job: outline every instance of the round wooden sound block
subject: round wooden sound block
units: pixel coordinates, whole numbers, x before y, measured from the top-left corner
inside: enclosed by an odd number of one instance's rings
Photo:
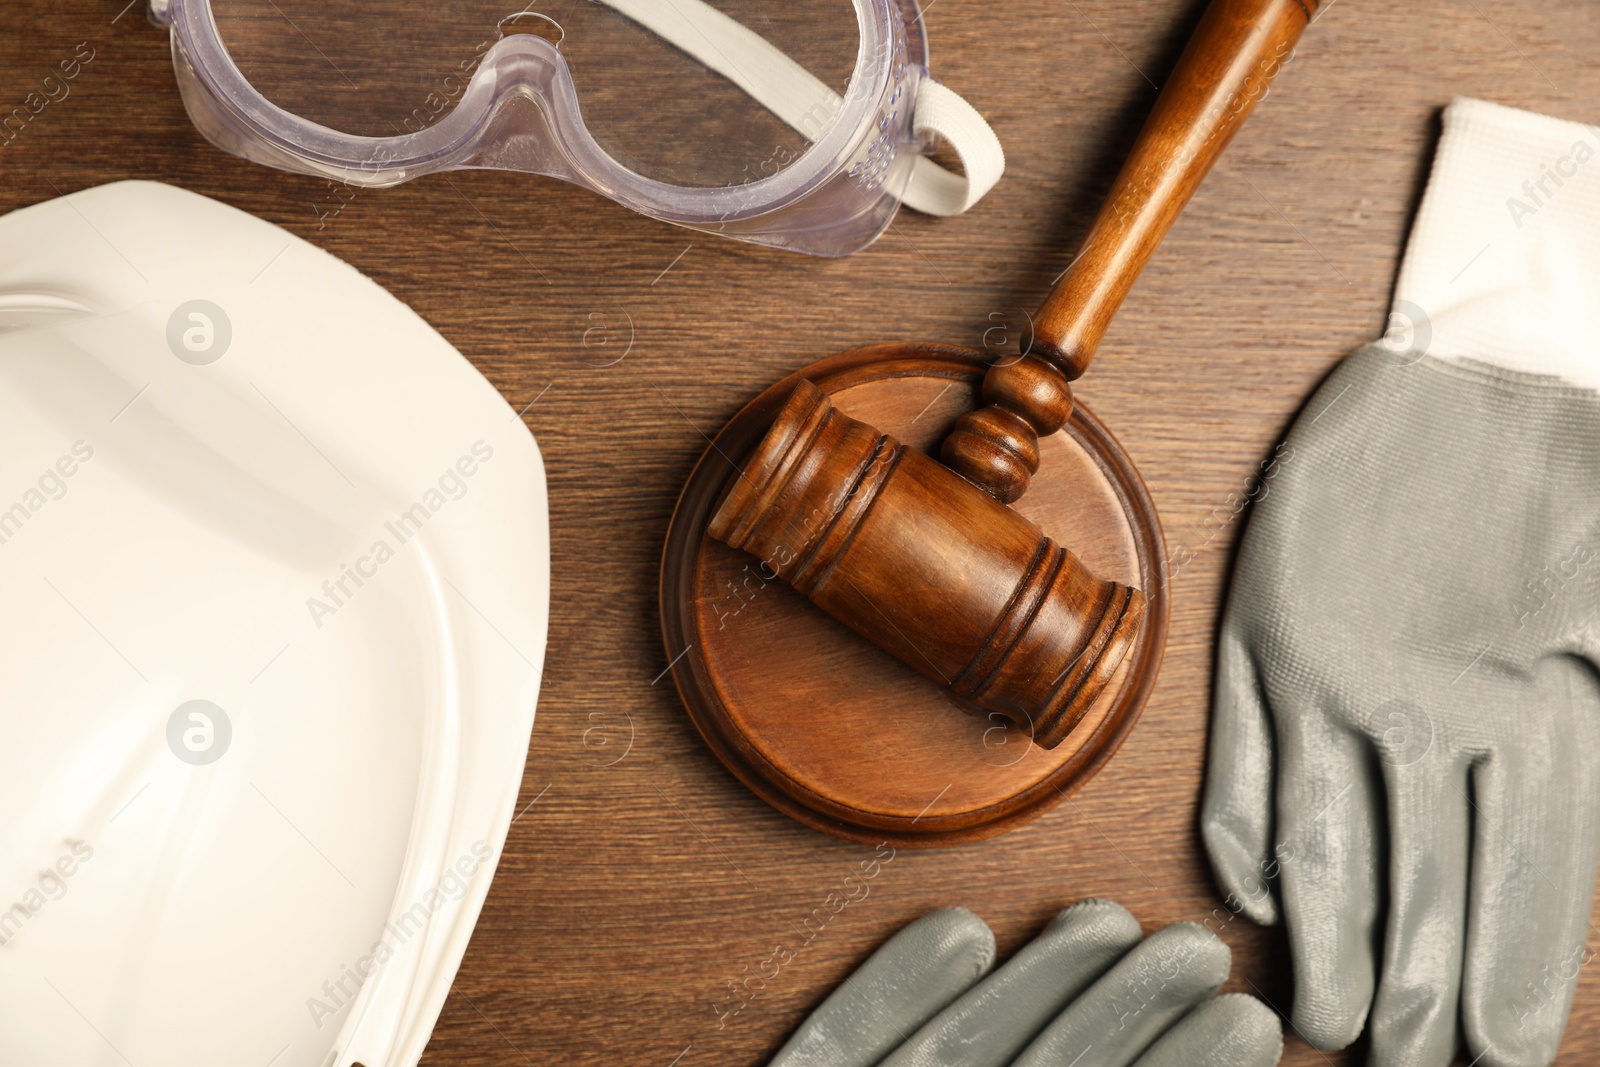
[[[914,847],[952,845],[1004,833],[1047,811],[1092,777],[1128,736],[1154,684],[1165,643],[1169,613],[1162,534],[1154,507],[1131,461],[1097,419],[1080,403],[1062,432],[1040,441],[1040,469],[1016,509],[1073,552],[1097,575],[1137,586],[1148,595],[1148,609],[1137,640],[1108,686],[1069,736],[1049,751],[997,715],[984,719],[955,704],[934,684],[835,621],[773,575],[760,560],[710,539],[705,529],[724,486],[763,436],[798,381],[810,379],[845,413],[932,455],[958,416],[974,408],[989,355],[946,345],[894,344],[853,350],[812,365],[774,385],[736,414],[701,458],[679,499],[664,549],[660,597],[666,651],[680,696],[705,742],[734,775],[774,807],[808,826],[856,841]]]

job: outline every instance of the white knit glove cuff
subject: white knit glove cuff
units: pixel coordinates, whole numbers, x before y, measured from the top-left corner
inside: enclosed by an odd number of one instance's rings
[[[1410,237],[1398,280],[1386,341],[1389,345],[1453,361],[1474,360],[1526,372],[1557,376],[1581,386],[1600,390],[1600,157],[1600,129],[1462,97],[1444,109],[1442,135],[1430,179]]]

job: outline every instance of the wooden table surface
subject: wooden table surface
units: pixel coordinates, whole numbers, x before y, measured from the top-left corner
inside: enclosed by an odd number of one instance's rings
[[[1342,0],[1327,10],[1134,288],[1080,392],[1133,453],[1160,508],[1170,544],[1196,553],[1175,581],[1173,631],[1161,680],[1137,730],[1111,765],[1072,800],[1019,831],[979,845],[893,855],[862,898],[838,913],[738,1015],[719,1019],[730,996],[874,850],[810,832],[766,807],[723,770],[696,736],[669,683],[655,604],[659,555],[675,497],[707,439],[746,400],[779,375],[843,348],[890,339],[979,343],[992,315],[1032,306],[1066,263],[1204,5],[1198,0],[1019,0],[1005,5],[943,0],[926,15],[935,72],[985,113],[1006,145],[1009,169],[994,193],[964,218],[938,221],[906,212],[872,249],[838,262],[768,251],[673,228],[556,181],[506,173],[461,172],[343,197],[321,180],[271,171],[217,151],[190,126],[174,85],[167,36],[145,22],[142,3],[28,0],[9,5],[0,47],[0,110],[10,112],[85,40],[95,55],[70,88],[0,150],[0,211],[126,177],[169,181],[272,220],[350,262],[415,308],[491,380],[527,418],[547,461],[553,529],[553,600],[545,682],[521,792],[534,805],[515,827],[425,1064],[755,1065],[764,1062],[803,1016],[883,938],[929,908],[964,903],[994,926],[1003,955],[1028,940],[1061,905],[1095,894],[1123,901],[1148,928],[1208,915],[1219,904],[1197,834],[1213,635],[1239,521],[1233,504],[1309,392],[1347,350],[1380,332],[1402,243],[1426,177],[1442,104],[1461,94],[1592,122],[1600,92],[1600,21],[1592,4],[1503,0],[1418,3]],[[1230,988],[1258,991],[1282,1011],[1293,999],[1282,935],[1239,920],[1222,929],[1236,960]],[[1560,1063],[1588,1063],[1600,1041],[1600,978],[1585,971]],[[1290,1037],[1285,1064],[1355,1063],[1361,1052],[1323,1055]]]

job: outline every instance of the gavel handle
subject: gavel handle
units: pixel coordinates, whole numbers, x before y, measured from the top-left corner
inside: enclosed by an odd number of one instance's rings
[[[1086,370],[1113,316],[1153,252],[1251,110],[1260,101],[1323,0],[1212,0],[1156,103],[1074,261],[1052,289],[1035,320],[1033,346],[1023,358],[999,361],[986,377],[982,395],[987,406],[964,416],[944,444],[943,459],[952,468],[1004,502],[1020,498],[1037,466],[1037,437],[1057,431],[1071,412],[1070,382]]]
[[[1073,264],[1058,281],[1034,320],[1035,351],[1056,363],[1070,381],[1084,373],[1113,315],[1177,217],[1283,65],[1322,0],[1213,0],[1157,101]]]

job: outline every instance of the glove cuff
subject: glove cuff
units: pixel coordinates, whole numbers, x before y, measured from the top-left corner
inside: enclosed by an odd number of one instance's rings
[[[1552,375],[1589,389],[1600,389],[1600,303],[1592,298],[1600,283],[1600,128],[1462,97],[1444,109],[1442,135],[1430,179],[1408,241],[1384,345],[1449,361],[1473,360],[1531,374]]]

